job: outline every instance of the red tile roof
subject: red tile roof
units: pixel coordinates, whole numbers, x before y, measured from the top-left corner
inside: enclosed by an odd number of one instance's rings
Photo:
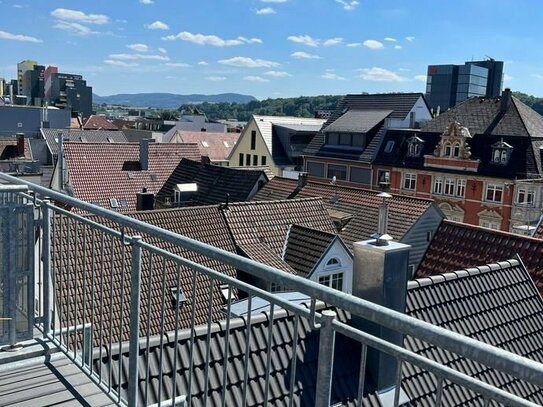
[[[91,115],[85,122],[82,127],[83,129],[88,130],[118,130],[118,127],[112,123],[108,121],[105,117],[97,115]]]
[[[211,161],[226,161],[232,149],[236,143],[241,133],[227,133],[205,132],[198,132],[182,131],[178,130],[173,138],[177,137],[184,143],[196,143],[200,150],[202,156],[208,156]]]
[[[350,245],[356,241],[367,239],[377,231],[379,206],[383,200],[377,196],[378,192],[359,188],[336,185],[310,181],[302,189],[296,190],[297,180],[275,177],[262,188],[256,195],[254,200],[269,200],[293,198],[322,197],[326,208],[330,211],[340,211],[354,216],[340,233],[346,244]],[[395,240],[400,240],[427,209],[434,204],[431,200],[395,195],[389,199],[389,213],[388,232]]]
[[[444,220],[433,239],[417,271],[417,277],[424,277],[444,273],[449,271],[471,267],[475,265],[492,263],[504,258],[512,258],[518,253],[539,290],[543,295],[543,240],[485,228]]]
[[[127,167],[137,169],[139,161],[139,144],[135,143],[69,143],[65,144],[65,160],[69,178],[73,191],[73,196],[88,202],[95,202],[106,208],[112,208],[110,198],[116,198],[119,202],[118,211],[123,212],[136,210],[136,193],[141,191],[145,187],[150,192],[156,194],[164,184],[183,157],[194,160],[200,160],[200,154],[196,144],[149,144],[149,169],[145,171],[141,170],[127,171]],[[120,205],[120,200],[126,200],[127,206]],[[133,164],[128,166],[124,163]]]

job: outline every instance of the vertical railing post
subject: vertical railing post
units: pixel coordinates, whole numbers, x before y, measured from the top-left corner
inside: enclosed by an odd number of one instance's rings
[[[15,194],[11,194],[11,211],[12,213],[8,220],[8,244],[9,250],[7,258],[8,266],[8,294],[7,292],[8,302],[9,330],[9,344],[14,347],[17,342],[17,323],[19,319],[17,315],[17,310],[16,306],[17,300],[17,247],[17,226],[18,219],[15,201]]]
[[[141,290],[141,256],[142,250],[140,244],[142,236],[132,236],[131,272],[130,314],[129,360],[129,372],[128,395],[128,407],[137,407],[138,401],[138,381],[139,343],[140,312]]]
[[[324,310],[322,313],[322,319],[320,331],[317,379],[316,388],[315,407],[330,407],[334,353],[335,341],[335,331],[331,325],[336,316],[336,312],[329,310]]]
[[[48,206],[49,202],[45,200],[41,207],[42,213],[42,260],[42,268],[43,274],[42,278],[43,302],[43,332],[44,338],[50,334],[51,326],[51,318],[52,306],[51,302],[52,294],[52,287],[51,272],[50,268],[51,264],[51,258],[50,254],[51,246],[51,232],[50,228],[51,222],[51,211]]]

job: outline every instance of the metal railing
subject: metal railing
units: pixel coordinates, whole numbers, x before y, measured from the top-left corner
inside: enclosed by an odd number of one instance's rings
[[[28,192],[18,193],[27,203],[33,203],[39,215],[39,285],[36,291],[44,336],[50,339],[69,357],[118,405],[232,405],[251,405],[256,393],[261,394],[262,404],[271,404],[278,392],[269,385],[276,377],[272,360],[278,340],[275,330],[285,321],[291,321],[290,361],[282,385],[282,404],[301,405],[300,397],[311,397],[315,406],[328,406],[333,401],[333,376],[343,367],[334,365],[335,338],[349,338],[359,344],[357,384],[353,397],[360,400],[368,394],[365,374],[368,349],[376,349],[398,360],[396,384],[391,405],[400,403],[402,373],[408,365],[431,374],[435,384],[434,405],[442,404],[444,392],[453,385],[460,386],[487,406],[491,401],[513,406],[531,406],[535,404],[487,383],[357,329],[349,324],[349,316],[357,316],[418,339],[439,348],[537,387],[543,387],[543,365],[522,357],[346,294],[130,217],[95,206],[1,173],[0,179],[11,184],[28,186]],[[273,282],[310,298],[307,305],[296,303],[237,278],[237,269],[256,279]],[[308,346],[301,344],[315,332],[320,334],[312,388],[301,389],[300,359],[307,363]],[[264,326],[261,316],[252,310],[255,299],[267,300]],[[233,316],[233,303],[245,298],[246,312],[241,319]],[[256,381],[254,353],[258,353],[262,368]],[[82,216],[69,211],[67,207],[77,208],[92,215]]]

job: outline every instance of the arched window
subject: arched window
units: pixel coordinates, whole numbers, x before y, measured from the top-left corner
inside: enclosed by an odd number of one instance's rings
[[[451,144],[447,142],[444,146],[444,156],[449,157],[450,157],[452,153],[452,149]]]
[[[453,147],[452,157],[459,157],[460,155],[460,145],[459,143],[455,143]]]
[[[501,153],[501,162],[503,163],[507,163],[508,159],[508,151],[506,150],[502,150]]]
[[[325,267],[328,268],[336,267],[340,267],[341,265],[341,264],[340,260],[336,257],[331,257],[327,262]]]
[[[494,152],[494,156],[493,161],[496,162],[500,162],[500,158],[501,154],[499,149],[495,149]]]

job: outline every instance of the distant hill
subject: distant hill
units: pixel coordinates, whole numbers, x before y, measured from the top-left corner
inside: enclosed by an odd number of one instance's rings
[[[165,93],[140,93],[136,94],[119,94],[108,96],[100,96],[93,93],[93,103],[97,104],[120,105],[144,107],[161,108],[167,109],[178,108],[182,105],[187,104],[214,103],[236,103],[245,104],[257,100],[253,96],[234,93],[228,93],[213,95],[206,95],[198,94],[184,95]]]

